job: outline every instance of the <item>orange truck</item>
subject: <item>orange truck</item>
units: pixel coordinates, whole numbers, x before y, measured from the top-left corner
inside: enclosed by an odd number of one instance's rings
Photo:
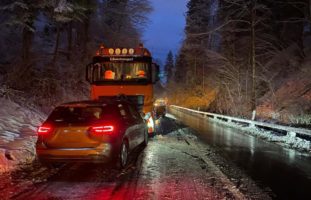
[[[149,133],[153,133],[155,129],[153,111],[154,91],[153,86],[159,79],[159,66],[152,61],[152,57],[150,52],[140,44],[137,48],[111,48],[101,45],[99,49],[96,53],[91,64],[87,65],[86,76],[87,81],[91,84],[91,100],[111,99],[124,97],[136,105],[138,110],[143,113],[147,122],[148,130]]]

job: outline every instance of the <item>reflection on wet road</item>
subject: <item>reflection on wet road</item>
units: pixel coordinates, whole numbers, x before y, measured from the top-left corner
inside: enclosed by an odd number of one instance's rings
[[[206,120],[201,117],[189,115],[182,112],[173,110],[172,113],[184,123],[197,131],[198,137],[211,146],[217,149],[217,152],[226,159],[231,161],[244,171],[263,188],[271,189],[274,194],[276,199],[310,199],[311,195],[311,158],[310,154],[297,152],[297,151],[285,148],[279,145],[268,142],[242,132],[236,129],[224,126],[220,124]]]
[[[241,199],[242,194],[229,182],[225,183],[221,181],[223,177],[216,173],[217,169],[210,167],[213,165],[204,161],[200,156],[195,145],[191,145],[187,140],[183,129],[172,120],[166,118],[162,120],[161,129],[162,135],[158,135],[151,139],[151,140],[146,148],[141,147],[132,152],[129,166],[123,170],[115,170],[112,165],[98,164],[68,163],[64,164],[59,167],[50,169],[44,167],[37,162],[24,166],[21,170],[10,173],[4,174],[0,176],[0,199],[15,199],[19,200],[32,199],[40,200],[97,199],[114,199],[118,200],[125,199],[136,199],[140,200],[151,199],[183,200],[206,199]]]
[[[131,162],[125,170],[115,170],[113,165],[70,163],[55,168],[49,169],[36,162],[27,165],[16,171],[0,175],[0,199],[33,199],[48,200],[55,199],[59,200],[66,199],[162,199],[170,200],[219,199],[262,199],[269,200],[269,187],[278,199],[309,199],[311,192],[308,188],[311,188],[311,162],[309,156],[261,140],[231,128],[226,128],[219,124],[208,122],[193,116],[179,114],[175,115],[190,126],[197,130],[197,134],[200,139],[193,135],[193,131],[184,125],[179,123],[172,119],[166,118],[161,119],[159,125],[159,135],[154,136],[146,148],[141,147],[131,154]],[[246,174],[250,175],[262,189],[258,188],[256,184]]]

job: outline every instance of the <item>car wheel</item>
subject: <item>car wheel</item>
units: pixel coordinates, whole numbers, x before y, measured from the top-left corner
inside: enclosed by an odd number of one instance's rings
[[[143,146],[147,146],[148,145],[149,137],[149,135],[147,129],[144,133],[144,137]]]
[[[129,154],[128,149],[128,145],[125,139],[122,143],[119,157],[119,168],[125,168],[128,162],[128,156]]]
[[[42,160],[38,160],[40,165],[43,167],[45,167],[49,169],[51,169],[58,168],[62,166],[62,163],[53,162],[49,161]]]

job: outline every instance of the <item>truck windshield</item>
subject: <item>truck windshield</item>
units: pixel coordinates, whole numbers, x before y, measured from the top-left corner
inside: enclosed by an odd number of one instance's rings
[[[142,82],[146,82],[150,80],[150,65],[149,63],[137,62],[107,62],[103,63],[95,63],[93,66],[92,77],[93,81],[97,82],[100,81],[116,81],[116,82],[120,81],[124,82],[125,81]]]

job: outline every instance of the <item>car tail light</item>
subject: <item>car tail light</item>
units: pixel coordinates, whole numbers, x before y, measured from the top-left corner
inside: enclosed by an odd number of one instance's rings
[[[52,132],[53,129],[52,126],[40,126],[38,129],[37,133],[39,134],[37,135],[46,135]]]
[[[114,126],[110,125],[105,125],[101,126],[94,126],[90,128],[90,132],[94,134],[112,134],[114,132],[115,128]]]

